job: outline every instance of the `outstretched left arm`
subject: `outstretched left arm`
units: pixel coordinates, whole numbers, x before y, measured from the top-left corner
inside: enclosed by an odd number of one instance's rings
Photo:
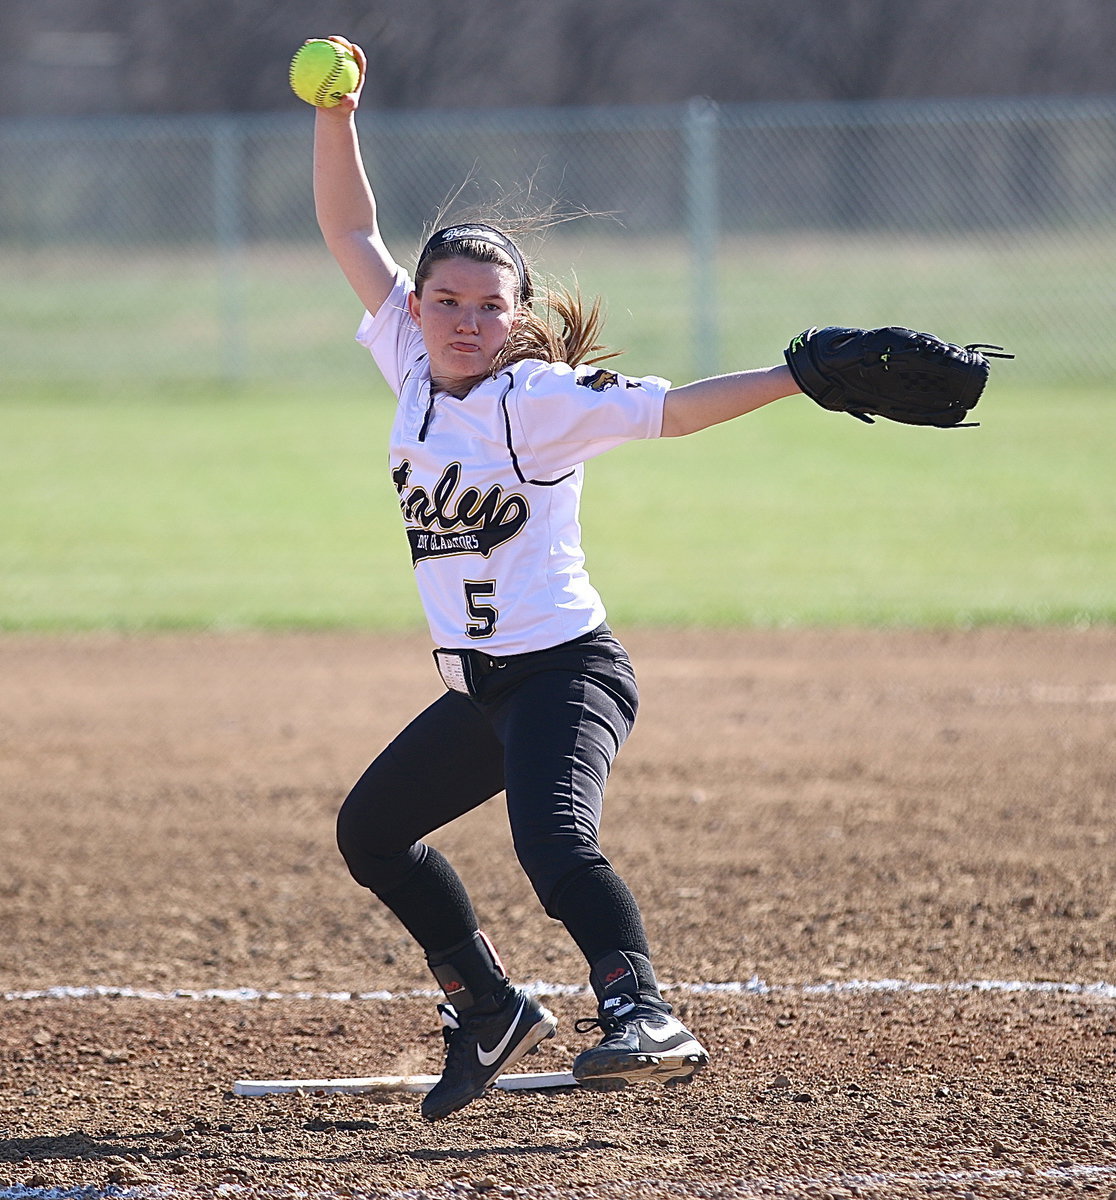
[[[670,389],[665,396],[662,437],[683,436],[748,413],[776,400],[796,393],[800,390],[786,365],[781,365],[708,378]]]

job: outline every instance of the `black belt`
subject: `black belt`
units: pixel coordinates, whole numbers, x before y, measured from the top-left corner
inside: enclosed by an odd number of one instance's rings
[[[609,631],[607,624],[603,623],[595,629],[566,642],[540,650],[495,657],[477,649],[455,649],[437,648],[432,652],[440,676],[448,689],[475,697],[478,682],[487,676],[505,668],[529,661],[534,657],[586,643]]]

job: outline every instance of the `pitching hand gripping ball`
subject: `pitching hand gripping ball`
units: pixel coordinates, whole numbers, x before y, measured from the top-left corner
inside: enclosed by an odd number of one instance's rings
[[[357,88],[360,77],[359,65],[351,52],[337,42],[324,39],[313,39],[304,43],[295,54],[290,65],[290,85],[294,93],[305,102],[317,107],[335,107],[343,97]]]

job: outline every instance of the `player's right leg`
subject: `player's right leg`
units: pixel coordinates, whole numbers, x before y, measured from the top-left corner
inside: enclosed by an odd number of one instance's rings
[[[410,724],[366,770],[346,800],[338,817],[338,844],[354,878],[378,896],[424,949],[430,968],[448,1001],[439,1007],[446,1044],[446,1060],[440,1081],[423,1100],[422,1113],[429,1121],[448,1116],[481,1095],[501,1073],[553,1033],[557,1022],[549,1011],[511,984],[491,943],[478,928],[475,912],[462,881],[444,856],[421,841],[426,834],[485,801],[503,788],[503,750],[472,702],[451,691],[439,699]]]
[[[510,983],[495,951],[485,935],[478,931],[466,942],[430,957],[430,966],[449,1002],[439,1006],[446,1045],[446,1061],[440,1081],[423,1099],[422,1115],[431,1122],[452,1114],[479,1096],[507,1069],[555,1033],[557,1021],[552,1013],[523,991]]]

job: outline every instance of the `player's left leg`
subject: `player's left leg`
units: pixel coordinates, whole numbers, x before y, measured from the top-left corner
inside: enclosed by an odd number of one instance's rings
[[[507,799],[516,852],[548,914],[562,922],[590,965],[590,980],[599,1004],[595,1021],[605,1032],[600,1045],[578,1057],[574,1069],[580,1083],[603,1090],[642,1080],[685,1081],[709,1061],[707,1053],[663,1001],[653,969],[643,920],[634,896],[601,851],[598,838],[605,786],[613,760],[633,726],[639,697],[633,672],[621,645],[610,634],[580,649],[580,659],[565,650],[549,656],[548,666],[509,688],[505,702],[493,705],[493,724],[504,743]]]
[[[631,1083],[654,1081],[669,1085],[690,1082],[696,1072],[708,1064],[710,1056],[698,1040],[672,1013],[671,1007],[645,981],[654,975],[649,962],[632,953],[612,952],[596,962],[591,971],[591,983],[598,1002],[598,1017],[577,1021],[575,1028],[581,1033],[599,1027],[603,1035],[599,1043],[575,1057],[572,1073],[582,1086],[596,1090],[617,1090]]]

